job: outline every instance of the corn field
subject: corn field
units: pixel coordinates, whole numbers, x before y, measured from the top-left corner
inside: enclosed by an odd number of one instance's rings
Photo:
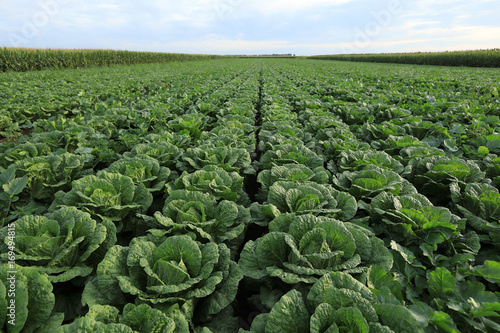
[[[78,68],[97,66],[122,65],[129,65],[143,63],[160,63],[164,62],[213,59],[222,56],[206,55],[200,55],[169,53],[139,52],[108,50],[95,50],[91,49],[85,50],[43,49],[0,48],[0,72],[7,72],[11,71],[18,72],[47,69]]]
[[[464,51],[448,52],[433,52],[403,53],[381,54],[359,54],[337,55],[327,55],[310,57],[311,59],[330,60],[352,61],[365,62],[395,63],[408,64],[428,65],[449,66],[484,67],[500,67],[500,49],[492,49],[490,50]]]

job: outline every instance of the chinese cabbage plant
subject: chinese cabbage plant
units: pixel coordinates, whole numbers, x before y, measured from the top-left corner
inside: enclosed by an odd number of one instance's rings
[[[116,241],[116,228],[113,223],[106,221],[98,223],[87,213],[81,211],[74,207],[63,207],[43,216],[30,215],[23,217],[14,222],[16,233],[16,262],[28,266],[36,266],[40,272],[46,273],[51,282],[64,282],[79,276],[89,276],[107,251]],[[8,251],[8,228],[4,227],[0,232],[0,239],[4,240],[0,247],[2,253],[1,258],[6,260]]]
[[[196,317],[206,319],[218,313],[230,304],[234,299],[236,295],[238,284],[242,277],[239,267],[234,261],[230,260],[230,252],[226,245],[210,242],[203,244],[195,241],[187,235],[180,235],[161,239],[141,237],[135,237],[127,247],[116,245],[109,250],[97,269],[97,276],[86,285],[82,300],[90,306],[97,305],[124,305],[129,300],[136,300],[141,303],[146,303],[159,309],[177,304],[190,309],[185,312],[193,316],[193,308],[196,307]]]
[[[373,265],[383,266],[388,272],[392,266],[392,257],[382,241],[366,228],[347,222],[341,222],[331,218],[308,215],[295,216],[291,215],[281,215],[269,224],[270,232],[257,240],[247,242],[243,250],[239,263],[245,275],[256,279],[260,279],[267,276],[276,277],[290,284],[301,282],[312,283],[325,274],[335,271],[341,271],[357,273],[363,272]]]

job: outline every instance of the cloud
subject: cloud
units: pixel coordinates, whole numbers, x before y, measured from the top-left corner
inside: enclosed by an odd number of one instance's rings
[[[353,2],[355,2],[358,0],[306,0],[308,1],[300,0],[275,0],[271,1],[267,0],[255,0],[246,2],[241,5],[247,7],[266,15],[273,15],[277,13],[291,12],[296,13],[306,9],[316,8],[317,9],[328,6],[336,6]]]
[[[40,33],[27,38],[25,46],[63,47],[69,44],[73,49],[77,46],[171,52],[214,53],[220,54],[241,53],[272,53],[276,52],[310,54],[340,53],[346,45],[354,42],[356,34],[377,21],[376,14],[388,8],[389,0],[378,2],[363,0],[194,0],[187,1],[173,0],[145,0],[141,2],[130,0],[94,0],[80,1],[72,0],[61,6],[57,14],[50,16],[49,22],[40,29]],[[366,40],[358,42],[358,52],[378,52],[389,51],[449,49],[470,46],[475,48],[500,47],[500,33],[496,14],[500,9],[500,3],[496,0],[478,0],[474,2],[462,0],[400,0],[401,11],[392,15],[389,22],[385,24]],[[42,11],[41,3],[59,0],[18,0],[0,2],[0,46],[10,46],[6,36],[13,33],[22,34],[22,30],[35,13]]]
[[[267,50],[282,49],[292,47],[287,41],[274,40],[272,41],[245,40],[231,40],[207,36],[196,41],[180,41],[168,43],[164,43],[152,41],[143,41],[139,42],[131,40],[122,44],[123,48],[137,49],[160,50],[164,52],[183,52],[180,50],[188,50],[185,52],[196,53],[206,53],[229,54],[240,54],[244,53],[253,54],[258,50]]]
[[[403,26],[400,26],[393,29],[396,29],[400,31],[406,31],[409,29],[416,29],[423,26],[436,25],[440,23],[441,22],[436,20],[416,19],[412,19],[414,20],[409,20],[405,22]]]
[[[112,3],[100,3],[95,7],[93,8],[109,10],[115,10],[113,11],[120,10],[120,6],[118,4]]]

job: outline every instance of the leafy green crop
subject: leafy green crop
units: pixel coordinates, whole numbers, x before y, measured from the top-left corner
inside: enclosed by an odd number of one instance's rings
[[[388,272],[392,266],[392,257],[390,253],[385,247],[382,241],[365,228],[346,222],[341,222],[334,219],[309,215],[303,215],[296,217],[282,215],[271,222],[269,226],[270,232],[254,242],[250,241],[245,245],[239,263],[245,275],[257,279],[267,276],[278,277],[286,283],[292,284],[300,282],[313,283],[320,277],[332,271],[342,271],[359,273],[365,271],[372,265],[383,265]]]
[[[500,215],[500,194],[496,188],[486,184],[476,183],[469,183],[463,191],[457,183],[450,186],[452,199],[458,211],[467,219],[467,223],[474,229],[479,232],[488,235],[488,241],[496,244],[500,244],[500,227],[499,223]]]
[[[218,202],[215,197],[209,194],[196,191],[182,190],[176,190],[169,195],[162,210],[163,214],[155,213],[156,220],[160,223],[161,228],[166,230],[164,234],[174,234],[182,230],[194,232],[202,238],[219,243],[234,240],[240,237],[250,220],[250,214],[248,209],[231,201],[223,200]]]
[[[179,148],[175,145],[171,143],[167,142],[163,142],[155,142],[149,143],[139,144],[133,147],[131,151],[124,154],[125,157],[131,158],[142,155],[145,155],[150,157],[156,159],[161,166],[170,168],[174,168],[178,159],[182,156],[183,150]]]
[[[261,158],[260,162],[263,169],[268,169],[274,165],[295,164],[300,164],[305,165],[310,168],[314,168],[318,167],[323,166],[324,162],[322,157],[316,154],[305,146],[297,146],[290,144],[286,144],[278,146],[276,150],[268,150]]]
[[[16,261],[24,266],[38,266],[38,271],[46,273],[51,282],[64,282],[79,276],[88,276],[107,251],[116,241],[116,228],[113,223],[105,221],[99,224],[87,213],[80,211],[74,207],[64,207],[44,216],[24,216],[13,223],[15,227]],[[9,232],[12,228],[4,227],[0,232],[0,237],[3,241],[0,245],[2,252],[1,259],[7,261],[10,241]]]
[[[55,297],[53,293],[53,287],[47,276],[34,267],[24,267],[17,265],[10,267],[3,263],[0,267],[0,302],[2,314],[0,318],[0,327],[3,331],[16,333],[21,332],[38,332],[47,333],[52,332],[59,327],[64,319],[63,313],[52,313],[55,303]]]
[[[1,74],[0,85],[0,332],[191,332],[195,333],[292,332],[409,332],[500,332],[500,209],[500,181],[498,93],[499,70],[318,61],[302,59],[229,59],[222,60]],[[119,54],[95,53],[99,61],[86,61],[87,52],[62,54],[17,52],[31,63],[35,54],[46,67],[44,54],[62,55],[52,63],[84,66],[122,59]],[[9,324],[9,303],[16,302],[16,326]],[[12,295],[11,272],[16,271],[16,295]],[[124,62],[141,60],[131,53]]]
[[[162,243],[156,243],[144,238],[134,238],[128,247],[116,245],[110,249],[97,269],[97,277],[89,282],[86,287],[83,296],[84,302],[90,306],[101,304],[123,304],[132,296],[138,300],[153,305],[172,305],[176,303],[192,307],[196,305],[200,316],[206,318],[219,312],[232,302],[236,294],[238,282],[242,276],[236,263],[230,260],[229,248],[222,244],[218,245],[212,242],[201,244],[184,235],[167,237]]]
[[[312,182],[304,183],[288,181],[276,181],[269,189],[267,201],[264,205],[256,204],[252,204],[252,211],[255,213],[256,223],[265,223],[269,220],[284,214],[293,213],[298,215],[305,214],[312,214],[318,216],[336,217],[346,222],[355,216],[357,209],[357,204],[355,198],[348,193],[335,190],[330,185],[323,185]]]
[[[263,314],[256,318],[249,333],[270,332],[285,332],[289,333],[310,332],[340,332],[344,331],[361,332],[424,332],[423,327],[415,318],[410,311],[393,299],[388,302],[381,302],[370,289],[346,273],[335,272],[324,275],[312,288],[305,299],[298,290],[293,290],[284,295],[273,307],[269,314]]]
[[[201,146],[187,149],[185,153],[182,157],[184,163],[178,165],[178,168],[183,171],[190,171],[199,170],[208,165],[213,165],[218,166],[227,171],[230,172],[234,171],[246,174],[255,174],[255,170],[251,167],[251,158],[249,153],[243,148],[231,148],[216,146],[212,144],[208,144]]]
[[[28,180],[27,188],[30,192],[32,197],[39,200],[53,200],[55,193],[59,190],[68,190],[72,180],[76,179],[87,166],[87,162],[91,159],[87,156],[68,153],[61,154],[53,154],[45,156],[26,158],[13,164],[20,176],[25,176]]]
[[[395,172],[390,170],[380,168],[380,167],[370,164],[360,171],[356,171],[352,172],[346,171],[338,175],[333,181],[338,189],[348,192],[358,199],[365,198],[371,198],[383,191],[386,191],[396,195],[403,194],[416,193],[414,186]]]
[[[330,173],[322,167],[318,167],[311,169],[304,165],[300,164],[284,164],[286,165],[275,166],[270,169],[262,170],[259,174],[257,179],[262,185],[259,193],[260,197],[264,199],[268,197],[269,188],[275,183],[279,181],[290,181],[298,183],[309,183],[307,182],[322,184],[328,184],[331,177]]]
[[[338,169],[340,172],[347,171],[357,171],[365,169],[368,165],[373,165],[399,173],[399,174],[403,172],[404,168],[402,164],[393,158],[388,154],[384,152],[372,151],[352,151],[348,150],[341,153],[340,155],[340,159],[338,163]]]
[[[137,213],[144,213],[148,209],[152,202],[152,195],[142,183],[136,186],[131,178],[117,173],[112,173],[101,171],[96,176],[92,175],[86,176],[80,179],[73,181],[71,190],[65,193],[61,191],[56,194],[56,198],[50,208],[51,211],[63,206],[74,206],[102,220],[109,220],[117,223],[119,231],[123,226],[123,219],[132,212]]]
[[[145,155],[137,155],[133,158],[123,158],[113,163],[107,168],[107,172],[120,174],[131,178],[136,186],[142,184],[152,193],[163,190],[167,181],[168,181],[171,172],[168,168],[160,166],[160,163],[156,160]]]
[[[47,155],[51,152],[49,148],[46,144],[42,143],[38,143],[34,144],[30,142],[26,142],[15,147],[9,149],[1,156],[2,166],[8,166],[13,163],[17,161],[21,161],[27,158]]]
[[[387,192],[383,192],[375,197],[371,202],[371,225],[377,234],[383,234],[390,239],[430,260],[432,265],[437,265],[439,261],[444,265],[449,264],[457,257],[470,255],[477,255],[481,247],[478,234],[473,231],[466,231],[466,221],[451,213],[447,208],[433,206],[424,195],[414,194],[395,196]],[[451,262],[446,263],[447,259]]]
[[[0,175],[0,184],[2,187],[0,191],[0,195],[1,221],[2,228],[6,222],[16,218],[16,216],[9,215],[11,208],[12,204],[19,200],[19,194],[24,190],[28,183],[28,179],[25,177],[20,178],[16,178],[16,171],[14,167],[10,167],[10,168],[4,171]]]
[[[443,202],[451,197],[450,186],[453,183],[458,183],[463,188],[469,183],[475,183],[485,180],[485,174],[474,161],[468,161],[461,159],[446,157],[433,156],[420,159],[415,159],[409,162],[408,169],[410,175],[409,178],[422,193],[427,195],[433,193],[441,193],[439,198],[435,198],[434,202]]]
[[[192,173],[185,172],[178,178],[167,186],[167,192],[171,193],[176,190],[185,189],[191,191],[197,191],[207,193],[214,197],[217,200],[221,199],[233,201],[237,203],[244,204],[248,203],[249,199],[243,188],[243,178],[236,172],[228,172],[218,166],[209,165]]]

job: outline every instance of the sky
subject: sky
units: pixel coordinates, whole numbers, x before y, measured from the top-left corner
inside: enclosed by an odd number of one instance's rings
[[[276,54],[319,55],[323,54],[444,51],[500,48],[500,0],[263,0],[85,0],[0,0],[0,47],[55,48],[79,49],[83,48],[206,54]]]

